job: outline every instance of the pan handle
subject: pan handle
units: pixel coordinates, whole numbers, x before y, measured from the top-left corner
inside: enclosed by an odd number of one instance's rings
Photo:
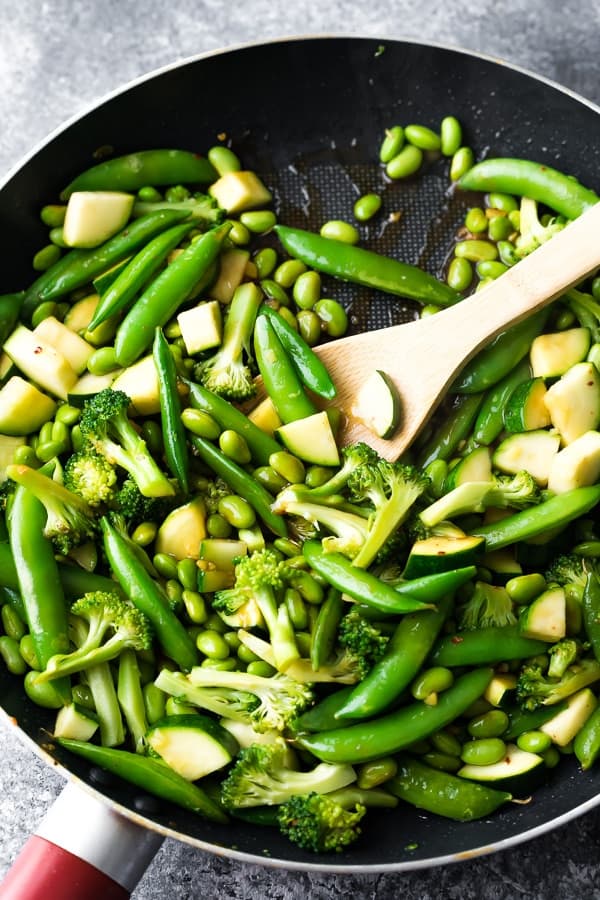
[[[127,900],[161,844],[162,836],[139,825],[115,811],[110,805],[73,783],[69,783],[52,806],[34,834],[26,843],[0,887],[1,900],[77,900]]]

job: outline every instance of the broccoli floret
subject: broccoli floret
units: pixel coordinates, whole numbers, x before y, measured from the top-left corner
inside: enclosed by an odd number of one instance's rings
[[[546,581],[550,584],[554,583],[563,587],[567,587],[577,596],[581,599],[585,588],[588,575],[588,569],[592,568],[589,561],[574,554],[562,554],[555,559],[545,574]]]
[[[231,496],[231,490],[224,480],[217,478],[213,481],[209,481],[201,490],[202,496],[206,506],[207,512],[210,515],[217,513],[219,502],[226,496]]]
[[[353,472],[361,466],[367,464],[376,464],[379,458],[375,450],[363,442],[360,442],[341,448],[342,466],[327,482],[317,487],[304,491],[305,499],[328,497],[343,490]]]
[[[566,638],[551,646],[548,651],[550,660],[547,675],[552,678],[562,678],[568,667],[575,662],[581,649],[580,645],[574,639]]]
[[[63,555],[96,535],[97,527],[93,511],[83,498],[69,490],[57,481],[45,474],[52,463],[40,470],[36,470],[24,465],[9,465],[6,471],[7,477],[29,490],[46,509],[47,518],[43,534],[52,541],[57,551]]]
[[[348,483],[352,499],[357,502],[368,501],[372,506],[372,514],[369,519],[369,530],[365,542],[353,560],[354,565],[365,568],[371,564],[389,539],[404,521],[413,505],[431,484],[430,479],[414,466],[400,463],[391,463],[382,459],[375,464],[366,464],[356,469],[349,478]]]
[[[292,661],[286,671],[287,675],[295,681],[306,684],[321,683],[355,684],[360,680],[363,663],[361,659],[346,648],[338,648],[338,652],[317,670],[313,669],[311,660],[307,658],[300,658]],[[257,656],[266,662],[275,667],[275,655],[271,644],[254,634],[241,629],[237,633],[241,642]]]
[[[207,389],[218,395],[234,401],[242,401],[254,395],[256,387],[250,370],[243,360],[243,354],[250,346],[255,321],[262,299],[260,292],[247,292],[242,285],[233,295],[224,324],[222,344],[215,354],[208,359],[198,364],[195,369],[195,375]]]
[[[527,710],[534,710],[540,706],[553,705],[570,696],[593,682],[600,680],[600,663],[594,659],[586,658],[567,668],[560,679],[550,679],[543,671],[539,665],[533,664],[525,665],[522,670],[517,682],[517,698],[521,706]]]
[[[327,795],[312,792],[306,795],[295,796],[280,806],[278,817],[279,830],[291,841],[304,849],[319,853],[331,851],[340,852],[357,839],[361,832],[359,824],[367,809],[358,803],[353,810],[347,809]]]
[[[521,201],[520,212],[520,233],[515,244],[515,252],[518,258],[522,258],[532,252],[564,228],[568,222],[562,217],[552,217],[545,225],[540,222],[537,201],[524,196]]]
[[[271,744],[254,744],[241,751],[229,775],[221,785],[221,797],[223,805],[227,808],[240,808],[258,806],[283,804],[295,796],[313,793],[324,794],[344,787],[356,780],[356,773],[350,765],[321,763],[309,771],[297,771],[290,769],[286,763],[286,743],[281,739]]]
[[[455,517],[472,513],[483,513],[488,507],[505,508],[521,508],[538,503],[540,499],[540,490],[530,473],[523,470],[512,476],[494,476],[490,482],[465,482],[441,497],[428,507],[420,512],[419,517],[426,528],[433,528],[441,522]]]
[[[265,622],[255,597],[246,598],[242,592],[234,589],[225,589],[215,592],[212,602],[212,608],[227,625],[232,628],[265,628]]]
[[[152,645],[152,633],[149,621],[138,609],[115,594],[101,591],[95,591],[86,594],[71,606],[71,616],[83,620],[87,625],[87,633],[84,641],[78,644],[77,649],[67,654],[58,654],[51,657],[45,669],[36,679],[41,683],[88,669],[100,663],[107,662],[116,658],[127,648],[138,650],[149,649]]]
[[[306,520],[314,526],[318,525],[323,526],[335,536],[324,536],[322,543],[327,552],[338,551],[353,559],[364,545],[369,533],[369,524],[367,519],[360,515],[320,502],[315,502],[305,499],[305,491],[291,487],[283,490],[277,497],[272,507],[273,511],[280,514],[289,515]]]
[[[127,477],[123,482],[121,487],[115,492],[111,506],[120,513],[126,521],[130,529],[135,527],[142,522],[162,522],[177,501],[176,495],[169,497],[148,497],[143,495],[133,478]]]
[[[235,566],[235,582],[233,587],[220,592],[220,603],[231,609],[239,608],[250,600],[254,600],[266,624],[275,655],[276,665],[279,671],[285,671],[293,660],[300,656],[296,642],[294,631],[286,605],[279,602],[279,595],[285,586],[285,576],[288,568],[286,562],[281,560],[277,552],[268,547],[240,559]]]
[[[278,673],[271,677],[254,676],[246,672],[224,671],[211,668],[196,667],[187,675],[162,669],[155,683],[160,689],[186,703],[206,709],[220,716],[252,724],[255,730],[261,732],[271,729],[281,731],[313,701],[313,693],[308,685],[297,682],[286,675]]]
[[[4,512],[7,508],[11,494],[14,492],[14,482],[7,477],[5,480],[0,483],[0,511]]]
[[[340,645],[358,660],[359,671],[361,679],[365,677],[372,667],[383,655],[390,638],[383,634],[374,624],[363,617],[357,609],[353,608],[341,618],[338,630],[338,641]]]
[[[225,211],[220,208],[215,198],[208,195],[197,193],[192,197],[178,201],[135,201],[132,212],[132,217],[136,218],[158,210],[167,209],[176,209],[189,212],[189,221],[194,221],[198,227],[212,227],[221,223],[225,216]]]
[[[457,614],[458,626],[460,630],[476,630],[489,627],[498,627],[515,624],[517,619],[513,611],[513,603],[505,588],[477,581],[470,597],[458,610]]]
[[[87,401],[86,401],[80,421],[80,429],[85,440],[112,465],[117,465],[126,470],[136,483],[141,493],[147,497],[168,497],[174,495],[174,488],[148,451],[146,443],[129,419],[126,413],[131,401],[126,393],[106,388]]]
[[[64,486],[80,496],[92,507],[98,507],[110,502],[116,489],[117,477],[116,471],[107,459],[88,445],[83,449],[75,453],[67,460],[64,470]]]

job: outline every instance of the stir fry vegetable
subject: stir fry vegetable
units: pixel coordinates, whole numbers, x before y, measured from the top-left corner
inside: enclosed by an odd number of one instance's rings
[[[456,118],[447,116],[438,132],[420,125],[390,127],[378,153],[388,181],[415,178],[433,156],[444,156],[457,191],[481,192],[481,206],[466,209],[444,279],[360,245],[362,225],[385,212],[386,192],[364,194],[353,205],[357,225],[336,218],[307,232],[276,220],[268,187],[225,146],[213,147],[204,159],[184,150],[146,150],[102,163],[76,177],[40,216],[51,229],[50,244],[35,255],[33,284],[0,298],[0,608],[0,658],[31,700],[46,709],[55,744],[161,798],[224,825],[232,818],[276,828],[306,851],[341,852],[370,827],[371,810],[407,802],[430,813],[464,821],[502,813],[502,805],[529,795],[571,749],[584,770],[600,758],[600,538],[596,519],[600,495],[600,280],[595,277],[497,338],[460,373],[434,422],[402,460],[390,464],[366,444],[338,447],[336,387],[312,346],[346,332],[349,314],[335,292],[340,282],[363,285],[416,302],[430,315],[499,276],[598,200],[594,192],[559,172],[527,160],[488,159],[476,164]],[[106,193],[131,218],[107,217]]]

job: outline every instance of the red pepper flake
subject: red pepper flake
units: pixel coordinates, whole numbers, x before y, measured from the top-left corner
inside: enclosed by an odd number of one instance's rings
[[[440,550],[438,550],[436,555],[438,556],[442,556],[446,555],[446,551]]]
[[[464,640],[465,639],[458,635],[456,635],[451,638],[451,642],[454,644],[459,644],[463,642]]]
[[[33,352],[34,352],[35,355],[39,354],[43,352],[43,348],[39,345],[35,347]]]

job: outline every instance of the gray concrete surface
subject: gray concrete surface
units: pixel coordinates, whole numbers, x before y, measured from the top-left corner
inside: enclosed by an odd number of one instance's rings
[[[458,0],[373,0],[366,6],[347,0],[285,2],[281,0],[250,0],[237,4],[211,0],[146,1],[26,0],[18,4],[0,1],[0,174],[6,171],[45,134],[97,98],[135,76],[193,54],[236,43],[293,34],[347,33],[437,41],[484,52],[511,61],[564,83],[596,102],[600,101],[598,49],[600,38],[600,0],[504,0],[481,0],[476,4]],[[329,900],[344,895],[385,900],[402,896],[406,900],[573,900],[600,900],[600,813],[594,811],[577,821],[513,850],[454,866],[412,874],[344,877],[287,872],[229,862],[169,840],[163,846],[134,894],[136,900],[183,900],[221,898],[291,900],[302,898]],[[0,873],[4,872],[61,787],[61,779],[28,751],[6,729],[0,728]]]

